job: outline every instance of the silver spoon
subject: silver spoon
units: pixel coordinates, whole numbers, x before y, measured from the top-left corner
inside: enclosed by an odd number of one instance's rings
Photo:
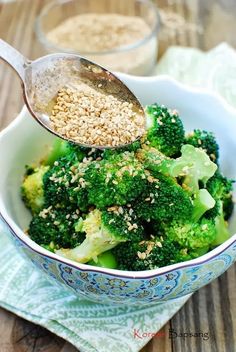
[[[78,55],[62,53],[52,54],[42,57],[32,61],[26,58],[14,48],[0,38],[0,57],[13,68],[21,79],[24,99],[28,109],[32,116],[45,128],[50,132],[61,138],[85,147],[103,149],[110,148],[114,148],[110,146],[98,146],[94,145],[77,143],[73,140],[61,135],[51,128],[49,116],[55,102],[53,102],[60,88],[69,84],[78,83],[78,80],[87,84],[99,91],[112,95],[120,100],[128,102],[133,104],[133,111],[137,112],[145,122],[145,113],[143,108],[139,101],[136,97],[122,81],[113,74],[99,65],[92,62]],[[115,148],[124,146],[126,145],[120,145]]]

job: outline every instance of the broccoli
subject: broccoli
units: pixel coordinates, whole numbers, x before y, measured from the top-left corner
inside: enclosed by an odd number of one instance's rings
[[[74,159],[74,155],[71,153],[66,156],[61,158],[54,163],[54,166],[49,169],[45,174],[43,178],[45,201],[45,206],[47,207],[51,205],[64,204],[65,207],[70,206],[70,204],[77,204],[80,210],[86,212],[89,207],[87,190],[82,176],[84,174],[84,170],[87,166],[89,162],[82,162],[80,163]]]
[[[206,189],[201,189],[194,195],[193,206],[193,212],[191,217],[192,219],[192,221],[198,221],[206,212],[215,207],[215,203],[216,203],[214,199]]]
[[[70,151],[69,147],[69,143],[59,138],[55,138],[53,141],[53,142],[48,155],[44,158],[43,163],[46,165],[53,166],[54,162],[60,158],[66,156]]]
[[[83,232],[76,230],[76,225],[78,221],[79,215],[79,210],[71,206],[66,209],[59,206],[55,207],[51,207],[45,208],[38,214],[33,217],[30,223],[28,233],[31,239],[40,245],[50,250],[54,251],[62,247],[68,247],[73,248],[80,244],[84,240],[85,236]]]
[[[107,159],[91,162],[88,166],[83,176],[86,184],[86,188],[88,192],[88,199],[89,203],[94,205],[99,208],[103,208],[114,205],[124,205],[133,201],[141,194],[145,187],[145,182],[146,177],[143,166],[135,157],[133,152],[125,152],[121,154],[116,154]]]
[[[228,224],[226,220],[224,219],[223,206],[222,202],[219,202],[218,213],[218,214],[215,219],[216,235],[216,237],[212,244],[213,247],[221,244],[231,237],[228,229]]]
[[[21,192],[22,198],[25,203],[26,206],[30,209],[33,214],[37,213],[43,208],[44,204],[44,198],[43,181],[43,177],[48,170],[49,168],[46,166],[39,166],[41,167],[33,168],[31,170],[29,174],[29,168],[27,168],[27,173],[23,181],[21,188]]]
[[[213,247],[222,243],[227,240],[230,236],[228,228],[228,224],[226,220],[228,220],[232,213],[234,205],[233,204],[232,192],[233,188],[233,180],[228,179],[224,177],[219,171],[208,181],[206,186],[210,193],[214,198],[216,200],[216,204],[214,208],[206,213],[207,218],[215,218],[215,225],[217,233],[216,240],[212,243]]]
[[[193,208],[189,193],[180,186],[173,178],[163,175],[159,173],[154,173],[147,177],[148,181],[144,191],[139,198],[135,205],[135,209],[139,217],[145,220],[166,220],[187,218],[191,216]]]
[[[203,249],[207,248],[206,252],[207,251],[216,238],[216,229],[214,220],[210,219],[203,218],[202,218],[196,222],[193,222],[191,218],[185,220],[185,219],[178,221],[174,221],[167,223],[162,223],[163,232],[165,236],[173,241],[175,241],[185,248],[189,250],[193,250]]]
[[[65,207],[69,206],[71,202],[75,203],[74,199],[70,198],[69,194],[68,189],[72,176],[70,172],[70,168],[74,165],[73,157],[71,160],[71,155],[68,156],[65,156],[55,161],[53,166],[44,174],[43,180],[43,184],[45,200],[45,207],[49,207],[50,205],[63,204],[65,205]]]
[[[105,252],[98,255],[96,262],[93,260],[89,261],[87,264],[94,266],[102,267],[105,268],[116,269],[117,267],[117,261],[115,255],[111,252],[113,251],[109,250]]]
[[[85,263],[91,260],[96,262],[98,255],[114,247],[119,243],[128,241],[141,240],[144,232],[144,229],[133,212],[128,208],[120,207],[113,207],[102,211],[95,209],[89,213],[83,222],[82,230],[86,233],[86,238],[79,246],[73,249],[63,248],[55,252],[56,253],[69,259],[71,259],[81,263]]]
[[[112,149],[111,148],[107,149],[104,150],[102,154],[102,158],[105,159],[109,159],[109,158],[114,156],[114,154],[120,154],[126,152],[135,152],[139,149],[141,148],[141,144],[140,140],[134,142],[133,143],[128,145],[124,147]]]
[[[55,161],[63,157],[68,156],[76,162],[76,161],[81,162],[84,158],[89,157],[94,160],[98,157],[102,157],[101,156],[103,152],[100,150],[93,148],[82,147],[71,142],[68,142],[63,140],[59,138],[55,138],[49,153],[45,159],[44,158],[43,163],[46,165],[53,166]]]
[[[173,241],[167,238],[163,240],[163,237],[156,237],[152,236],[152,238],[148,240],[144,240],[139,242],[129,242],[120,244],[112,250],[117,262],[117,268],[121,270],[138,271],[149,270],[184,261],[189,260],[195,257],[198,253],[193,253],[180,245],[177,241]]]
[[[217,169],[217,165],[211,161],[208,155],[202,150],[186,144],[182,146],[181,151],[181,155],[179,158],[175,159],[168,158],[154,148],[146,148],[138,150],[137,155],[136,153],[137,158],[143,162],[147,169],[160,172],[167,175],[174,177],[182,177],[182,186],[186,189],[192,194],[199,192],[199,181],[202,181],[204,185],[212,177]]]
[[[208,155],[213,162],[218,163],[219,155],[219,146],[217,142],[213,133],[203,130],[195,129],[195,130],[187,134],[186,139],[186,144],[189,144],[197,148],[200,148],[204,150]]]
[[[168,156],[172,156],[177,155],[180,151],[181,147],[184,143],[185,134],[182,122],[179,117],[178,113],[176,111],[172,111],[168,109],[164,106],[160,106],[156,104],[146,106],[147,126],[147,139],[150,146],[154,147],[164,154]]]
[[[229,219],[232,213],[234,205],[233,202],[233,195],[232,197],[233,186],[234,180],[229,179],[225,177],[218,171],[217,171],[213,177],[209,179],[208,183],[207,181],[206,187],[212,196],[218,203],[217,206],[219,214],[220,212],[220,203],[222,202],[224,216],[225,220]]]
[[[27,166],[21,189],[22,198],[33,214],[28,233],[31,239],[48,250],[75,261],[92,265],[131,271],[148,270],[192,259],[204,254],[212,248],[220,244],[229,238],[229,234],[227,221],[232,213],[234,204],[232,197],[233,181],[223,176],[218,169],[219,148],[213,133],[197,130],[185,136],[183,125],[177,113],[157,104],[146,107],[147,123],[147,132],[140,140],[121,148],[100,150],[92,148],[87,148],[56,138],[47,157],[41,161],[41,166]]]

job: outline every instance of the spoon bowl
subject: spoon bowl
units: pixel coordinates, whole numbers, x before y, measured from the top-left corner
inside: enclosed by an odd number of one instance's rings
[[[53,107],[56,103],[55,99],[59,90],[63,87],[70,86],[75,86],[79,83],[85,84],[98,92],[108,95],[112,95],[120,101],[131,103],[133,112],[137,113],[145,120],[145,113],[141,104],[137,98],[125,84],[115,75],[101,66],[78,55],[64,53],[52,54],[39,58],[32,62],[26,58],[14,48],[0,39],[0,58],[6,62],[14,69],[21,79],[24,99],[28,109],[32,116],[45,128],[50,132],[59,137],[84,147],[104,149],[109,148],[115,148],[112,146],[104,146],[79,143],[58,133],[51,126],[50,117]],[[134,142],[120,145],[118,147],[123,147]]]

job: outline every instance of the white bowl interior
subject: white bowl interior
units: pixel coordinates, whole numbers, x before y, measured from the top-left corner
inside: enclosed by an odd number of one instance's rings
[[[186,130],[191,130],[195,128],[205,129],[214,132],[219,143],[220,147],[220,159],[221,169],[226,176],[236,179],[236,164],[234,161],[234,155],[236,155],[236,139],[235,135],[236,127],[236,112],[227,109],[218,98],[212,95],[193,91],[182,86],[169,79],[163,78],[151,78],[141,79],[124,75],[120,77],[127,82],[127,84],[140,99],[142,104],[144,105],[156,102],[178,110],[185,126]],[[26,164],[30,164],[39,160],[46,152],[54,137],[42,128],[29,114],[24,107],[19,117],[4,131],[0,134],[0,168],[1,172],[0,185],[0,208],[8,217],[12,219],[16,226],[24,230],[27,228],[31,217],[29,211],[25,208],[20,196],[20,187]],[[236,233],[236,216],[233,216],[230,225],[230,230],[231,234]]]
[[[14,121],[12,125],[3,132],[3,136],[0,140],[0,149],[1,153],[0,160],[0,169],[4,171],[0,180],[0,200],[1,208],[4,207],[8,215],[21,229],[25,230],[28,226],[31,216],[29,211],[25,207],[20,194],[20,190],[21,184],[25,170],[25,165],[29,164],[36,163],[45,155],[54,137],[45,130],[30,116],[25,107],[18,118]]]

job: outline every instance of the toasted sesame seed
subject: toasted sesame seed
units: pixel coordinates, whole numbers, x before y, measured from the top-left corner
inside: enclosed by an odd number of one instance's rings
[[[157,246],[161,248],[162,246],[161,242],[157,241],[156,244]]]
[[[74,87],[69,89],[65,87],[59,90],[50,118],[51,126],[56,132],[62,136],[82,144],[88,144],[96,146],[115,146],[127,144],[132,142],[143,135],[145,131],[145,119],[141,114],[135,111],[133,105],[118,99],[112,95],[107,95],[97,91],[83,83]]]
[[[138,250],[137,255],[138,257],[143,260],[146,258],[146,254],[144,251],[143,253],[139,251]]]

